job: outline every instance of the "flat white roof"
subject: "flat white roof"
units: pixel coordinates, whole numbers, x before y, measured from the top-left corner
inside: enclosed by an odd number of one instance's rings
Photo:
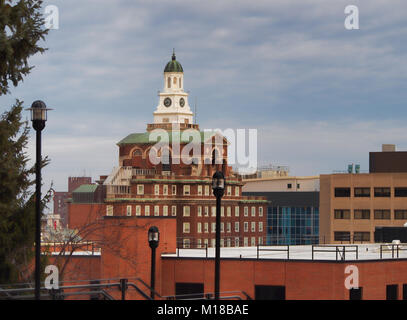
[[[394,245],[390,244],[356,244],[352,245],[297,245],[283,246],[260,246],[258,251],[257,247],[225,247],[221,248],[221,258],[254,259],[287,260],[314,260],[343,261],[393,259],[407,259],[407,244]],[[215,258],[215,248],[202,249],[178,249],[178,252],[173,254],[162,254],[161,257],[177,258]]]

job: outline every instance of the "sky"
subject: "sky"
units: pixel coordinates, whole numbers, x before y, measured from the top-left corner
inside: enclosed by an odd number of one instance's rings
[[[43,4],[57,6],[59,11],[59,29],[50,31],[44,44],[49,50],[30,59],[34,69],[17,88],[12,87],[9,95],[0,97],[0,112],[7,111],[16,99],[23,100],[28,108],[34,100],[42,99],[51,109],[46,128],[43,132],[43,153],[50,157],[51,163],[43,170],[45,187],[52,182],[56,191],[67,191],[67,177],[88,175],[94,178],[109,174],[118,163],[118,141],[131,133],[145,131],[146,124],[153,122],[153,113],[158,103],[157,91],[163,89],[163,69],[171,57],[173,47],[184,70],[184,88],[190,92],[190,105],[197,103],[197,121],[201,128],[258,129],[258,163],[289,166],[291,175],[316,175],[347,169],[348,163],[360,163],[362,172],[368,170],[369,151],[380,151],[383,143],[396,144],[399,151],[407,149],[407,107],[407,2],[403,0],[291,0],[202,0],[85,0],[47,0]],[[359,30],[347,30],[343,24],[347,16],[343,11],[347,5],[356,5],[359,10]],[[32,132],[28,153],[31,159],[35,159],[34,136]]]

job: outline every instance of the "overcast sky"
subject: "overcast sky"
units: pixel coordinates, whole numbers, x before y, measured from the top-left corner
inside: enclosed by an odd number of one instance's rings
[[[146,124],[153,121],[152,113],[158,104],[157,91],[163,89],[163,70],[174,49],[185,71],[185,89],[190,92],[190,103],[197,101],[200,128],[258,128],[259,162],[263,164],[288,165],[293,175],[312,175],[346,169],[348,163],[361,163],[361,170],[368,170],[368,151],[380,151],[382,143],[395,143],[398,150],[407,150],[407,62],[407,2],[403,0],[315,0],[311,1],[295,0],[205,0],[108,0],[50,0],[44,2],[59,7],[60,21],[59,30],[51,30],[45,45],[50,49],[44,54],[33,57],[31,61],[35,68],[25,81],[8,96],[0,98],[0,112],[7,110],[16,98],[24,100],[28,107],[35,99],[42,99],[52,108],[43,137],[43,150],[53,161],[44,171],[46,185],[53,181],[56,190],[67,190],[67,176],[90,175],[94,178],[110,173],[119,160],[117,142],[132,132],[144,132]],[[346,30],[344,9],[349,4],[358,5],[360,30]],[[28,153],[34,158],[34,146],[32,142]]]

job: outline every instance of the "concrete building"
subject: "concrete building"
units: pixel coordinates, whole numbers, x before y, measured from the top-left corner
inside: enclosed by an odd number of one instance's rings
[[[407,152],[383,151],[379,153],[370,153],[370,173],[329,174],[320,176],[320,235],[328,242],[336,243],[345,242],[374,242],[374,231],[377,226],[403,226],[407,220],[407,164],[399,161]]]

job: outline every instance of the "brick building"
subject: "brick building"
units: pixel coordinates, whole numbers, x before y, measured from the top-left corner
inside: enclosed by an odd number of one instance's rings
[[[101,177],[100,182],[105,189],[106,196],[102,201],[98,201],[105,212],[98,211],[100,216],[176,217],[178,245],[185,248],[194,247],[215,246],[215,201],[211,187],[213,174],[217,171],[222,171],[226,179],[225,195],[222,200],[221,246],[229,247],[242,246],[254,246],[265,243],[266,231],[266,210],[267,200],[263,197],[242,197],[242,179],[232,171],[227,158],[229,142],[221,135],[214,131],[200,130],[199,125],[193,122],[193,116],[188,103],[188,93],[184,91],[183,69],[173,53],[172,59],[166,66],[164,72],[164,89],[159,94],[159,100],[152,124],[148,124],[145,132],[130,134],[119,142],[119,162],[110,175]],[[96,210],[79,203],[84,201],[74,199],[70,205],[70,227],[80,227],[79,221],[85,221],[87,213]]]
[[[67,202],[72,196],[72,192],[79,187],[84,184],[91,184],[91,177],[68,177],[68,191],[55,191],[53,194],[53,214],[61,216],[61,223],[63,226],[67,226],[69,218],[68,217],[68,207]]]

